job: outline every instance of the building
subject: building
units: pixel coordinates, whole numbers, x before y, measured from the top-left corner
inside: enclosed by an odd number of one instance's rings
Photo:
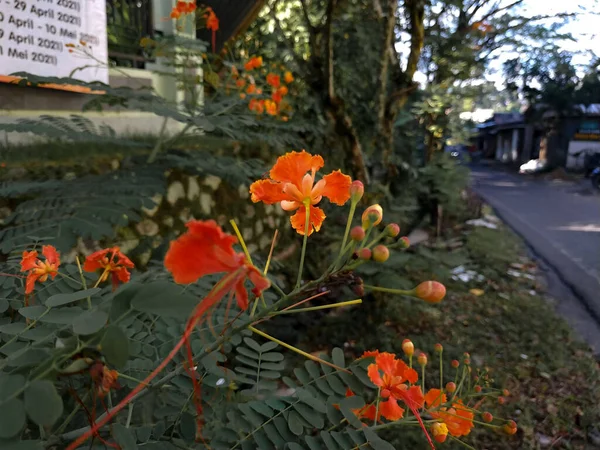
[[[206,30],[196,30],[192,21],[176,21],[169,17],[176,0],[87,0],[82,4],[81,18],[75,10],[67,14],[72,23],[71,28],[62,25],[57,16],[61,12],[56,2],[45,2],[43,12],[38,5],[31,5],[36,11],[28,9],[18,15],[7,2],[0,2],[0,14],[13,24],[14,32],[7,29],[0,33],[0,123],[13,123],[22,118],[34,118],[42,115],[65,116],[82,113],[82,107],[93,95],[83,89],[61,89],[17,86],[13,81],[12,73],[22,71],[46,77],[66,77],[70,72],[69,63],[73,58],[67,44],[73,42],[94,42],[101,58],[111,63],[105,74],[97,70],[81,81],[101,80],[113,87],[128,86],[134,88],[147,87],[169,101],[182,103],[189,94],[179,88],[174,75],[178,70],[159,57],[152,59],[140,45],[141,39],[162,36],[179,36],[211,42],[211,37]],[[199,3],[212,7],[220,20],[220,28],[216,35],[216,50],[220,49],[226,41],[240,32],[257,16],[263,0],[206,0]],[[127,109],[111,108],[101,112],[88,112],[83,114],[97,124],[105,124],[122,133],[147,133],[160,129],[162,119],[154,114]],[[5,136],[0,130],[0,141],[21,141],[29,138],[15,132]],[[28,45],[36,39],[47,47],[43,52]],[[202,76],[201,68],[194,68],[194,76]],[[86,61],[74,61],[73,70],[79,64],[90,64]],[[46,60],[43,66],[38,61],[42,56]],[[76,69],[73,76],[77,78],[81,73]],[[172,121],[171,128],[179,125]],[[35,53],[38,60],[32,61]],[[12,62],[18,67],[15,71]]]

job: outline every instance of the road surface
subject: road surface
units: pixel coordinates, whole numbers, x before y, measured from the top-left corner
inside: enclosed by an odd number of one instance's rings
[[[600,354],[600,194],[592,191],[588,180],[573,182],[535,178],[531,176],[513,174],[491,166],[480,165],[471,168],[472,186],[496,211],[500,217],[524,239],[535,254],[548,266],[549,284],[553,295],[558,301],[557,308],[574,327],[579,334]]]

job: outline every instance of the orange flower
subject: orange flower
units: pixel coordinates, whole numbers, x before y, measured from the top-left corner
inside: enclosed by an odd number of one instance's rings
[[[259,100],[252,98],[254,99],[251,99],[248,106],[250,110],[255,112],[258,114],[262,114],[264,111],[264,100]]]
[[[432,388],[428,391],[424,398],[425,404],[430,408],[432,407],[437,408],[442,404],[447,402],[447,398],[445,394],[439,389]]]
[[[293,228],[301,235],[305,234],[306,207],[310,204],[310,213],[308,235],[315,231],[319,231],[326,216],[321,208],[316,206],[324,196],[337,205],[344,205],[350,197],[349,189],[352,179],[338,170],[326,175],[315,184],[316,172],[324,166],[323,157],[316,155],[314,156],[303,150],[302,152],[290,152],[278,158],[270,173],[270,179],[257,180],[250,187],[251,198],[254,203],[261,201],[267,204],[279,203],[285,211],[297,211],[290,219]]]
[[[443,423],[439,423],[437,422],[432,424],[432,433],[434,438],[438,443],[442,443],[446,440],[448,432],[448,427]]]
[[[208,7],[206,15],[205,14],[206,20],[206,28],[214,32],[219,30],[219,20],[212,8]]]
[[[278,90],[272,93],[271,97],[272,101],[273,101],[277,104],[281,102],[282,101],[282,97]]]
[[[398,400],[402,400],[410,406],[419,408],[423,405],[424,399],[420,387],[414,386],[409,388],[406,382],[415,383],[418,378],[417,372],[402,361],[397,359],[394,354],[385,352],[375,356],[375,363],[368,366],[368,376],[373,383],[380,388],[382,397],[388,399],[380,403],[380,410],[382,415],[389,420],[394,421],[403,417],[405,410],[398,405]]]
[[[290,71],[286,71],[284,75],[284,79],[285,83],[289,84],[293,82],[294,80],[294,78],[291,72]]]
[[[430,413],[433,418],[440,420],[447,425],[448,430],[451,435],[455,437],[465,436],[469,434],[474,425],[473,421],[474,415],[463,403],[461,400],[458,400],[452,404],[452,407],[446,410],[445,408],[439,411],[433,411]]]
[[[246,91],[247,94],[254,94],[256,91],[256,85],[253,83],[252,83],[247,86]]]
[[[239,88],[243,88],[245,86],[246,82],[244,79],[241,78],[236,81],[236,86]]]
[[[244,284],[247,277],[254,286],[253,293],[257,296],[270,285],[269,281],[253,266],[248,262],[244,254],[234,252],[233,245],[238,241],[235,237],[222,231],[214,220],[204,221],[192,220],[186,224],[188,231],[170,244],[165,259],[165,267],[171,272],[176,283],[185,284],[193,283],[202,277],[210,274],[221,273],[233,274],[238,272],[232,284],[239,307],[245,310],[248,305],[248,294]]]
[[[252,57],[249,61],[245,63],[244,67],[246,71],[250,71],[257,68],[261,67],[263,62],[262,56],[257,56],[259,57]]]
[[[24,251],[22,255],[21,266],[21,272],[29,271],[26,280],[25,294],[31,293],[34,289],[35,282],[45,282],[50,275],[53,280],[58,272],[58,268],[60,264],[60,256],[55,247],[48,245],[42,247],[42,255],[45,257],[45,261],[39,260],[37,251]]]
[[[362,408],[351,409],[352,413],[360,420],[364,418],[372,421],[375,420],[376,406],[372,404],[363,406]],[[349,388],[347,388],[345,396],[347,398],[355,396],[354,392]],[[379,411],[378,416],[378,422],[381,418],[381,411]],[[334,403],[334,407],[339,410],[339,405]]]
[[[380,354],[379,350],[375,350],[373,351],[366,351],[362,354],[361,358],[373,357],[373,358],[378,356]]]
[[[118,381],[117,383],[118,371],[109,369],[105,364],[97,363],[90,368],[90,374],[97,387],[97,395],[101,398],[105,397],[111,389],[120,388]]]
[[[181,16],[182,12],[175,7],[171,10],[170,16],[173,19],[179,19]]]
[[[266,77],[266,83],[275,88],[279,88],[280,84],[280,76],[273,73],[268,73]]]
[[[267,113],[268,114],[273,116],[277,114],[277,103],[271,100],[268,99],[264,101],[264,106]]]
[[[134,268],[134,263],[118,249],[120,247],[113,247],[95,252],[88,256],[82,269],[88,272],[94,272],[102,268],[103,271],[98,282],[103,282],[107,280],[110,274],[113,288],[117,286],[119,281],[126,284],[130,279],[130,274],[128,270]],[[111,254],[109,259],[108,253]]]
[[[278,88],[277,91],[281,96],[283,96],[287,95],[289,91],[287,87],[286,86],[282,86]]]

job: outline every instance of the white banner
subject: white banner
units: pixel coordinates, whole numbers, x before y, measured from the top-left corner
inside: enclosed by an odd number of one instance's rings
[[[37,76],[60,77],[70,77],[87,82],[98,81],[108,83],[108,68],[106,0],[0,0],[0,78],[19,72],[27,72]]]

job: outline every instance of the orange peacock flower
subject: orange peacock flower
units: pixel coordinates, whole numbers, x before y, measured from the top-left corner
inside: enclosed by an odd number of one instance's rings
[[[86,259],[83,268],[86,272],[94,272],[100,269],[103,269],[99,282],[103,282],[107,280],[110,274],[113,287],[115,289],[119,281],[126,284],[130,279],[130,274],[128,270],[135,267],[133,262],[119,250],[119,247],[112,247],[92,253]],[[110,252],[110,257],[108,256]]]
[[[219,20],[212,8],[208,7],[206,11],[206,28],[211,31],[215,32],[219,30]]]
[[[284,79],[285,83],[289,84],[293,82],[294,80],[293,74],[289,71],[286,71],[284,75]]]
[[[272,100],[268,99],[264,101],[264,106],[267,113],[267,114],[272,115],[272,116],[277,115],[278,110],[277,103]]]
[[[442,404],[447,403],[447,398],[445,394],[439,389],[431,388],[427,393],[424,398],[425,404],[430,408],[438,408]]]
[[[245,63],[244,67],[246,71],[250,71],[254,69],[256,69],[262,66],[263,61],[262,56],[257,56],[259,57],[253,57],[248,61]]]
[[[248,105],[248,108],[252,111],[256,112],[257,114],[261,114],[264,112],[265,102],[264,100],[259,100],[252,98],[254,99],[251,99]]]
[[[473,412],[465,406],[461,400],[458,400],[452,403],[452,407],[448,409],[442,408],[441,410],[429,412],[434,419],[437,419],[446,424],[448,431],[452,436],[457,437],[468,435],[474,426],[473,420],[474,416]]]
[[[210,274],[223,273],[231,274],[238,272],[232,284],[238,305],[244,311],[248,305],[248,294],[245,287],[245,281],[247,277],[254,286],[253,292],[257,297],[264,290],[270,286],[270,282],[252,265],[248,262],[244,254],[234,252],[233,245],[237,242],[237,238],[224,232],[214,220],[204,221],[192,220],[186,224],[188,231],[170,244],[169,249],[165,257],[165,267],[171,272],[176,283],[185,284],[193,283],[202,277]]]
[[[318,155],[312,155],[303,150],[302,152],[290,152],[280,157],[270,171],[270,179],[257,180],[250,187],[251,198],[254,203],[261,201],[267,204],[279,203],[283,210],[296,212],[290,219],[293,228],[301,235],[305,235],[306,207],[310,207],[308,236],[314,231],[319,231],[326,216],[323,210],[316,206],[323,197],[327,197],[330,201],[340,206],[345,204],[350,197],[349,189],[352,181],[350,177],[338,170],[326,175],[319,181],[315,183],[316,172],[324,166],[323,158]]]
[[[398,405],[398,401],[401,400],[413,409],[420,408],[424,405],[424,398],[420,387],[416,386],[409,387],[406,383],[415,383],[418,378],[418,373],[401,360],[397,359],[394,354],[383,352],[375,357],[375,363],[368,366],[368,375],[370,379],[381,391],[381,397],[387,399],[380,403],[380,409],[382,416],[389,420],[394,421],[403,417],[405,410]]]
[[[22,255],[21,266],[21,271],[24,272],[29,271],[26,280],[25,294],[31,293],[34,289],[35,282],[45,282],[49,275],[53,280],[58,273],[58,268],[60,264],[60,256],[55,247],[47,245],[42,247],[42,254],[45,258],[45,261],[38,259],[38,251],[24,251]]]
[[[249,94],[255,94],[257,89],[255,84],[254,83],[250,83],[247,87],[246,89],[246,93]]]
[[[266,82],[271,86],[277,89],[278,88],[280,87],[280,76],[273,73],[268,73],[266,77]]]
[[[93,365],[90,369],[90,374],[97,387],[96,393],[99,398],[103,398],[109,393],[111,389],[116,389],[120,388],[118,381],[118,371],[109,369],[106,365],[99,362]]]

